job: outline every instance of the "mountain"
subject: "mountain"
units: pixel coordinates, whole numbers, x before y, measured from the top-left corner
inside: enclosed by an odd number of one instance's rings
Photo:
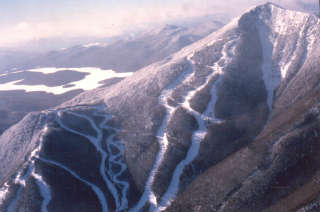
[[[74,97],[85,90],[86,85],[90,84],[87,77],[91,75],[91,78],[97,74],[96,80],[101,82],[99,86],[108,86],[121,80],[126,72],[133,72],[142,67],[163,59],[172,53],[178,51],[183,47],[207,35],[222,25],[220,22],[210,21],[206,21],[201,24],[187,27],[183,27],[172,25],[168,25],[141,33],[134,37],[129,37],[113,41],[108,44],[96,42],[56,51],[44,53],[27,53],[16,51],[0,50],[0,96],[2,100],[2,105],[0,102],[0,113],[3,117],[0,121],[0,134],[6,129],[19,121],[28,113],[34,111],[39,111],[54,107]],[[98,71],[104,71],[100,69],[111,69],[120,74],[115,74],[113,79],[99,75]],[[55,86],[66,86],[63,93],[56,93],[52,92]],[[82,87],[71,86],[81,81],[80,76],[85,74],[86,78],[82,77],[88,83],[82,83]],[[40,67],[51,70],[48,74],[38,67]],[[55,69],[58,73],[52,73],[53,67],[61,67]],[[2,75],[1,72],[7,72]]]
[[[26,52],[22,51],[9,49],[5,48],[0,48],[0,74],[2,74],[6,72],[16,71],[16,65],[19,64],[24,63],[32,59],[38,55],[35,53]]]
[[[186,27],[171,25],[166,25],[162,27],[158,27],[153,30],[146,32],[142,32],[135,36],[126,37],[105,43],[95,42],[82,45],[78,45],[70,48],[44,53],[17,65],[19,69],[27,69],[39,67],[62,67],[66,68],[81,67],[98,67],[104,69],[111,69],[120,72],[130,72],[135,71],[145,66],[163,59],[169,55],[179,50],[183,47],[192,43],[206,36],[222,26],[223,24],[216,21],[208,20],[195,26]]]
[[[53,109],[27,115],[23,120],[3,133],[0,138],[0,211],[50,211],[54,212],[91,211],[128,211],[133,212],[154,211],[178,212],[182,211],[199,212],[215,211],[222,212],[255,212],[318,211],[320,190],[319,181],[320,159],[318,155],[320,130],[320,91],[320,65],[319,18],[309,14],[287,10],[269,3],[251,9],[218,31],[188,46],[164,60],[141,69],[131,76],[107,88],[100,88],[83,93]]]

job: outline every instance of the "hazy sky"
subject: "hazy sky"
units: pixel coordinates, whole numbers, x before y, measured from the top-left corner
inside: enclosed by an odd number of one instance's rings
[[[237,16],[250,6],[264,3],[264,0],[0,0],[0,46],[7,46],[16,43],[36,39],[55,37],[78,37],[85,36],[102,37],[116,35],[122,32],[126,29],[130,29],[137,26],[142,27],[151,26],[158,23],[164,23],[172,20],[211,14],[216,14],[232,16]],[[304,9],[311,10],[317,8],[317,4],[318,0],[272,0],[285,7],[293,8],[302,10]]]

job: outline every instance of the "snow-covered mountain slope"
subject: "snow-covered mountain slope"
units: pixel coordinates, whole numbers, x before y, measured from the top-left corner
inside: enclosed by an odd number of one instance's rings
[[[318,205],[317,198],[320,194],[318,180],[320,160],[317,154],[320,132],[319,111],[320,93],[319,17],[303,13],[286,10],[272,4],[266,4],[250,10],[220,30],[170,56],[165,60],[150,65],[138,71],[131,76],[108,88],[100,88],[84,93],[54,109],[30,114],[20,122],[3,133],[0,138],[0,211],[55,211],[59,212],[86,211],[127,211],[132,212],[181,211],[202,212],[294,211],[303,210],[312,211]]]

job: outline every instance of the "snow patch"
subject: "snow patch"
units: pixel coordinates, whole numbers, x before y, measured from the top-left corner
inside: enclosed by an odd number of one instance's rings
[[[82,47],[86,48],[95,47],[99,47],[97,46],[101,47],[105,47],[106,45],[107,44],[98,43],[100,42],[97,42],[93,43],[89,43],[82,46]]]
[[[3,186],[3,187],[0,188],[0,206],[2,204],[5,199],[7,194],[9,190],[9,187],[7,183],[6,182]]]
[[[269,110],[269,114],[271,114],[273,101],[274,94],[274,90],[277,88],[280,83],[281,80],[275,72],[277,70],[274,70],[272,64],[274,63],[272,62],[273,48],[274,48],[271,42],[268,30],[265,26],[261,25],[259,25],[259,32],[260,38],[263,57],[262,66],[261,65],[262,70],[264,83],[267,91],[267,103]]]

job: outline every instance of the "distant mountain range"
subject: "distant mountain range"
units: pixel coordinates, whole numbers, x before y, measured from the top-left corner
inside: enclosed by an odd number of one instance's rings
[[[270,3],[253,8],[220,29],[172,54],[137,71],[132,75],[112,85],[84,92],[54,108],[28,114],[24,119],[4,132],[0,137],[0,211],[76,212],[80,211],[155,212],[165,211],[170,212],[307,212],[320,211],[320,158],[317,152],[320,142],[320,19],[316,15],[287,10]],[[170,41],[160,41],[151,48],[162,52]],[[166,26],[165,31],[172,36],[181,31],[178,27]],[[170,39],[175,44],[185,43],[178,39]],[[135,41],[132,48],[140,51]],[[85,48],[105,48],[97,45]],[[123,66],[118,71],[128,70]],[[165,35],[161,29],[158,34]]]
[[[66,68],[81,67],[95,67],[114,70],[118,72],[132,72],[152,63],[163,59],[169,55],[194,42],[214,31],[224,24],[216,21],[206,21],[190,27],[183,27],[172,25],[166,25],[160,28],[149,31],[145,33],[142,32],[133,37],[121,38],[107,43],[95,42],[50,52],[35,55],[31,58],[21,59],[24,54],[21,56],[17,53],[19,57],[5,66],[1,67],[4,70],[11,71],[11,69],[20,70],[42,67],[62,67]],[[6,53],[13,57],[14,52],[12,54]]]

